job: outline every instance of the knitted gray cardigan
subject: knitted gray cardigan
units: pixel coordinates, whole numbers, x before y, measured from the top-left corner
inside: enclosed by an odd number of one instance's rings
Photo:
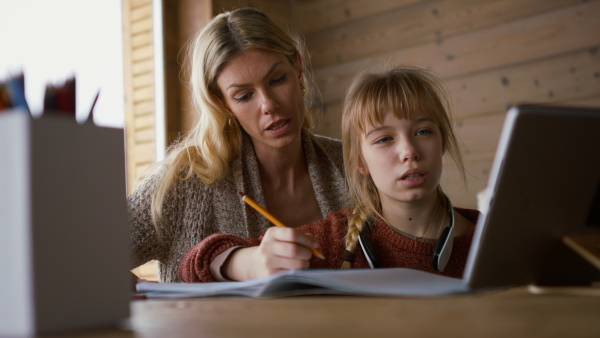
[[[259,236],[271,225],[267,220],[240,200],[236,192],[243,191],[260,205],[265,206],[257,161],[252,143],[248,135],[243,133],[242,152],[232,160],[229,173],[225,177],[210,185],[205,184],[195,175],[186,180],[177,180],[165,200],[161,225],[161,238],[159,239],[151,220],[151,195],[159,174],[150,175],[128,198],[132,247],[132,268],[153,260],[158,260],[160,282],[180,282],[177,272],[178,266],[187,251],[206,237],[214,233],[227,233],[246,238]],[[347,193],[344,177],[341,141],[325,137],[313,135],[303,130],[302,135],[303,149],[313,187],[323,218],[327,213],[341,209],[347,202]]]

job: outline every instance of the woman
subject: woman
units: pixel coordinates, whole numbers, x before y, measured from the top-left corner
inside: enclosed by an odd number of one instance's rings
[[[293,227],[323,218],[326,214],[342,207],[346,199],[341,145],[340,141],[313,135],[308,132],[313,120],[307,104],[312,98],[311,79],[307,65],[308,61],[300,39],[276,26],[265,14],[253,9],[241,9],[216,16],[192,42],[189,60],[191,64],[190,85],[198,122],[189,134],[169,150],[167,158],[156,166],[157,172],[148,178],[129,197],[134,267],[153,259],[159,261],[160,282],[178,282],[177,268],[184,254],[194,245],[212,233],[228,233],[245,237],[257,237],[269,227],[270,223],[238,199],[237,191],[243,191],[289,226]]]

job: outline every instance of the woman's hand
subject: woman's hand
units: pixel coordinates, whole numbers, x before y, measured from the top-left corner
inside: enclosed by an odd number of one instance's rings
[[[304,234],[292,228],[274,227],[270,227],[266,232],[259,246],[255,247],[242,248],[233,252],[223,268],[227,278],[234,280],[244,280],[260,278],[288,270],[307,269],[312,255],[312,249],[320,248],[318,241],[312,236]]]

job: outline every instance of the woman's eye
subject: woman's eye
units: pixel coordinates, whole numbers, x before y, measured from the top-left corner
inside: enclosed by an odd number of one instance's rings
[[[272,80],[271,83],[271,84],[276,85],[281,83],[285,81],[286,77],[286,74],[285,74],[281,76]]]
[[[393,139],[390,137],[383,137],[376,139],[374,143],[378,144],[382,144],[390,141]]]
[[[250,93],[249,93],[236,97],[233,98],[238,102],[242,102],[245,101],[250,97]]]

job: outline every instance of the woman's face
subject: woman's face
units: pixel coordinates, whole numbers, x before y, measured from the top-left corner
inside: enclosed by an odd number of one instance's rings
[[[361,149],[363,161],[359,167],[361,174],[371,176],[379,192],[384,214],[386,209],[391,210],[395,205],[407,203],[423,202],[436,196],[434,193],[440,180],[442,172],[442,160],[443,152],[441,131],[432,119],[421,113],[415,113],[412,120],[396,118],[392,112],[387,109],[382,124],[368,127],[361,141]]]
[[[263,151],[282,150],[294,144],[300,144],[300,134],[304,119],[304,102],[300,84],[302,79],[301,66],[292,65],[284,54],[256,49],[249,49],[226,63],[217,78],[217,84],[224,97],[225,104],[252,139],[257,154]]]

